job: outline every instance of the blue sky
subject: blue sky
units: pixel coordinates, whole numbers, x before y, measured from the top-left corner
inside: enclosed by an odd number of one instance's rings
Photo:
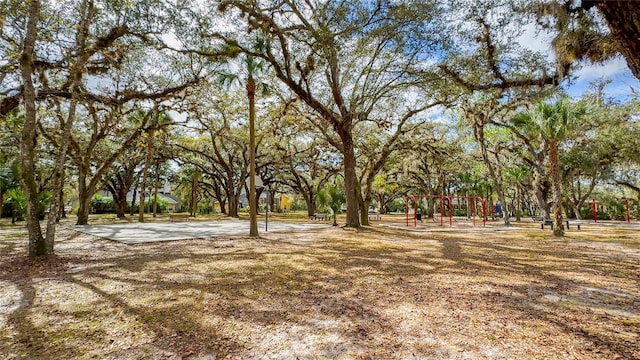
[[[575,74],[578,78],[574,79],[568,88],[569,95],[576,97],[587,91],[590,83],[601,78],[612,81],[606,86],[605,91],[607,95],[621,101],[627,100],[632,94],[631,88],[640,91],[640,81],[635,78],[627,66],[624,58],[619,57],[601,65],[585,65]]]
[[[573,75],[574,77],[570,84],[565,84],[565,88],[572,97],[578,97],[589,90],[589,84],[601,78],[607,80],[611,80],[611,84],[605,87],[605,91],[607,95],[622,101],[629,99],[632,94],[631,87],[638,91],[640,90],[640,81],[634,77],[626,64],[625,58],[619,56],[603,64],[591,64],[583,62],[578,70]],[[523,31],[519,38],[519,44],[523,47],[540,53],[546,55],[550,59],[554,59],[555,55],[551,47],[552,34],[544,31],[540,31],[533,23],[524,26]]]

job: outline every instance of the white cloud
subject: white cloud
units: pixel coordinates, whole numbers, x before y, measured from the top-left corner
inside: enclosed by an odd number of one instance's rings
[[[632,88],[637,90],[640,89],[640,82],[631,72],[627,66],[624,58],[620,57],[609,61],[604,64],[592,64],[586,65],[575,74],[577,78],[572,83],[568,88],[568,92],[573,96],[579,96],[587,91],[590,83],[600,79],[612,81],[605,88],[605,93],[609,96],[622,100],[626,99],[632,95]]]
[[[537,29],[535,23],[529,23],[522,27],[522,34],[518,38],[519,45],[526,49],[534,51],[548,56],[550,60],[555,60],[555,54],[551,46],[552,36],[550,33]]]
[[[622,57],[618,57],[603,64],[591,64],[583,66],[575,75],[582,80],[589,81],[601,78],[611,78],[621,76],[629,72],[626,62]]]

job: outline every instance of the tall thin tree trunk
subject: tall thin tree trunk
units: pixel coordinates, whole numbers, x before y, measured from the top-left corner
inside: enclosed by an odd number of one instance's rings
[[[521,221],[521,202],[522,204],[521,195],[521,191],[520,184],[516,182],[515,195],[515,203],[516,221],[519,222]]]
[[[135,203],[137,196],[137,185],[138,185],[137,183],[132,192],[132,198],[130,210],[130,216],[133,216],[135,212]]]
[[[154,204],[153,215],[154,219],[157,215],[158,205],[158,197],[159,177],[159,169],[160,165],[159,164],[159,160],[156,160],[156,169],[154,185]]]
[[[81,3],[80,13],[81,19],[78,29],[76,61],[71,73],[70,86],[71,99],[69,106],[67,120],[63,125],[59,151],[54,168],[53,179],[53,197],[50,205],[50,209],[47,224],[45,241],[48,255],[54,253],[55,228],[58,218],[58,212],[60,205],[60,196],[57,195],[62,192],[64,171],[71,134],[71,130],[75,119],[76,111],[76,107],[79,95],[79,90],[83,77],[86,59],[85,50],[89,29],[89,19],[92,12],[92,7],[86,0]]]
[[[368,209],[370,202],[368,204],[366,200],[362,195],[362,191],[361,186],[359,181],[356,181],[356,196],[358,203],[359,212],[360,218],[360,225],[369,226],[368,213]]]
[[[147,183],[148,174],[152,159],[153,153],[153,145],[154,127],[151,127],[148,134],[147,141],[147,151],[145,165],[143,171],[143,175],[141,187],[140,200],[138,218],[138,222],[144,222],[145,202],[145,195]]]
[[[557,143],[554,141],[549,141],[549,161],[551,177],[552,181],[553,201],[554,206],[553,207],[555,218],[554,236],[564,236],[563,223],[561,181],[559,167],[559,156]]]
[[[250,133],[249,135],[250,167],[249,180],[250,178],[249,189],[249,204],[250,226],[250,230],[249,237],[258,237],[257,213],[256,182],[256,163],[255,128],[255,92],[256,88],[255,81],[250,71],[246,87],[249,104],[249,129]]]
[[[491,178],[498,196],[499,201],[503,208],[504,220],[504,226],[510,226],[510,218],[508,212],[509,211],[503,189],[502,180],[489,158],[488,151],[486,145],[484,134],[484,125],[477,123],[474,125],[475,131],[474,131],[476,139],[481,149],[481,154],[486,167],[489,172]]]
[[[533,182],[535,199],[539,209],[544,219],[550,219],[550,210],[544,195],[544,184],[543,163],[544,149],[541,149],[536,155],[536,165],[533,169],[534,173],[534,177]]]
[[[40,14],[40,0],[31,0],[22,53],[20,57],[21,76],[23,83],[23,98],[25,107],[24,122],[20,140],[21,180],[27,203],[27,213],[26,217],[28,232],[28,254],[30,258],[47,255],[47,247],[42,234],[38,217],[40,208],[38,204],[38,189],[35,176],[35,151],[37,140],[36,127],[36,95],[32,77],[34,70],[35,45],[37,30]]]
[[[65,204],[64,201],[64,187],[62,186],[60,187],[59,196],[59,203],[60,205],[56,219],[56,223],[59,223],[61,218],[66,218]],[[63,178],[63,182],[64,184],[64,180]]]
[[[190,216],[196,216],[197,204],[197,193],[199,177],[199,171],[197,167],[194,167],[194,172],[192,180],[190,196],[190,205],[189,210]]]

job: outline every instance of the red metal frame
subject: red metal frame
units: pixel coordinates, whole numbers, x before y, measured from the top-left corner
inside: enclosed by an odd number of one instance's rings
[[[630,223],[630,212],[629,203],[629,199],[625,199],[626,207],[627,223]]]
[[[592,206],[593,218],[595,224],[597,221],[597,201],[594,199],[592,199]],[[631,222],[630,214],[630,210],[629,199],[625,199],[626,215],[626,219],[627,223]]]
[[[472,212],[473,226],[476,226],[477,202],[480,200],[482,212],[481,216],[482,218],[483,226],[486,226],[486,201],[482,197],[474,196],[455,196],[435,195],[415,194],[406,196],[405,206],[406,226],[409,226],[409,201],[412,200],[414,209],[413,216],[414,227],[417,227],[417,201],[419,198],[438,199],[440,200],[439,204],[440,208],[440,226],[444,226],[444,215],[445,211],[444,200],[446,199],[448,206],[450,227],[452,227],[453,219],[453,206],[452,199],[465,199],[472,204]]]

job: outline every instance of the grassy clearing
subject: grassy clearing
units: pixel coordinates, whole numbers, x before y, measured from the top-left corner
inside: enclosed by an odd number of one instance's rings
[[[56,258],[34,261],[24,259],[25,235],[23,228],[0,228],[0,358],[106,358],[121,359],[238,358],[247,359],[270,358],[496,358],[640,359],[640,232],[635,228],[587,226],[560,239],[530,226],[517,231],[450,232],[416,232],[376,226],[359,231],[332,228],[309,233],[267,234],[263,239],[225,238],[133,245],[125,245],[61,229]]]

